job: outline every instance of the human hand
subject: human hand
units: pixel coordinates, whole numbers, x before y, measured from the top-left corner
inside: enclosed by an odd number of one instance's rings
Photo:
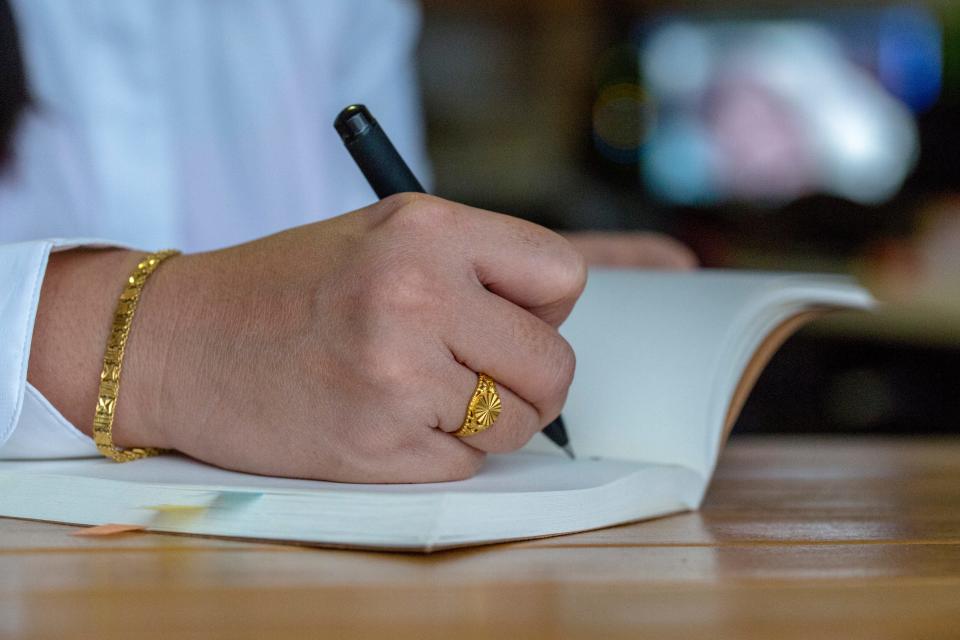
[[[568,232],[563,234],[584,256],[590,266],[629,267],[672,270],[689,270],[697,267],[698,263],[696,256],[688,247],[676,240],[663,234],[643,232]]]
[[[559,414],[574,372],[574,353],[557,331],[585,285],[584,259],[562,237],[528,222],[421,195],[403,194],[339,217],[224,250],[175,258],[162,265],[147,283],[128,344],[114,429],[116,444],[174,448],[199,459],[230,469],[265,474],[354,482],[423,482],[466,478],[477,471],[485,453],[515,450]],[[496,380],[504,408],[495,425],[486,432],[461,440],[448,433],[459,429],[477,380],[476,372],[485,372]],[[93,401],[78,413],[80,428],[92,417]],[[44,370],[30,361],[33,378]],[[53,382],[42,392],[56,394]]]

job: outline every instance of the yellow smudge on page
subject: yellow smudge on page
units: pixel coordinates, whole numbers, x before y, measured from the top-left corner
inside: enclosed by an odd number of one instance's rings
[[[201,512],[207,510],[210,504],[194,505],[161,504],[157,505],[142,507],[145,509],[165,513],[184,513]]]

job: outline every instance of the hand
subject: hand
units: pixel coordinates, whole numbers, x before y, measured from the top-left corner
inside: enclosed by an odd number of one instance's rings
[[[583,255],[590,266],[623,267],[631,267],[673,270],[687,270],[696,268],[698,264],[696,256],[689,248],[671,237],[661,234],[641,232],[572,232],[563,234]]]
[[[167,447],[226,468],[264,474],[355,482],[443,481],[468,477],[477,471],[485,453],[516,450],[560,412],[574,372],[574,353],[557,331],[586,283],[584,261],[565,239],[531,223],[422,195],[403,194],[349,214],[221,251],[172,258],[147,281],[128,344],[114,429],[116,444]],[[94,342],[73,333],[77,309],[62,308],[84,267],[62,262],[53,266],[44,285],[30,375],[32,381],[81,429],[91,422],[105,328]],[[476,372],[485,372],[497,381],[504,408],[496,424],[486,432],[461,440],[448,433],[459,429],[477,380]],[[99,280],[120,283],[137,256],[119,252],[79,252],[89,279],[99,259]],[[69,357],[80,375],[62,376],[63,349],[91,341],[93,355]],[[63,394],[68,379],[82,379],[86,391]],[[117,296],[111,291],[100,307],[111,310]],[[86,337],[96,323],[81,322]]]

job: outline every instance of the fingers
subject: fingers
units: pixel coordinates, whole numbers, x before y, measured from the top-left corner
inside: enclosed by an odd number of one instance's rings
[[[445,328],[443,338],[456,360],[472,372],[484,372],[536,410],[540,427],[547,424],[558,415],[565,401],[575,371],[575,355],[569,344],[554,328],[539,318],[481,287],[477,287],[462,303],[461,319]]]
[[[416,444],[393,455],[374,460],[359,460],[350,465],[348,470],[341,471],[339,480],[354,483],[407,483],[446,482],[466,479],[475,475],[482,465],[485,458],[484,451],[470,446],[460,439],[436,429],[423,427],[423,433],[416,440]]]
[[[469,268],[469,275],[489,290],[534,314],[552,326],[559,326],[567,316],[584,288],[586,280],[586,264],[582,255],[572,245],[559,235],[535,224],[509,216],[482,210],[420,194],[401,194],[382,201],[382,207],[389,208],[391,214],[377,218],[377,224],[390,229],[391,242],[402,242],[407,246],[434,253],[448,254],[456,259],[448,264]]]
[[[627,267],[676,270],[689,270],[697,267],[698,263],[696,255],[685,245],[674,239],[662,234],[639,232],[576,232],[563,235],[578,250],[582,253],[590,266]]]
[[[524,309],[554,327],[558,327],[566,319],[586,285],[587,269],[585,259],[572,245],[557,234],[537,225],[512,217],[474,209],[470,209],[471,216],[466,220],[480,240],[472,243],[472,258],[477,280],[488,290]]]
[[[393,414],[413,431],[407,433],[418,447],[403,448],[423,464],[405,465],[403,457],[369,471],[375,476],[383,472],[389,476],[446,479],[470,467],[468,455],[516,450],[560,412],[573,376],[575,359],[571,348],[555,329],[567,316],[585,286],[586,268],[583,257],[563,237],[531,223],[422,195],[403,194],[375,205],[365,222],[363,265],[355,281],[361,293],[349,299],[356,301],[358,319],[372,370],[403,371],[404,391]],[[485,432],[462,439],[451,436],[462,424],[477,381],[477,372],[483,372],[495,379],[503,408],[495,424]],[[403,353],[393,364],[383,362],[392,353]],[[433,418],[428,436],[418,428]],[[440,459],[449,454],[454,462]]]
[[[469,446],[465,441],[435,429],[424,442],[419,454],[422,463],[416,466],[414,482],[438,482],[462,480],[474,476],[482,465],[486,455],[482,450]]]
[[[466,479],[475,475],[482,465],[485,458],[484,451],[470,446],[465,441],[433,428],[408,455],[397,459],[397,469],[382,465],[376,470],[369,470],[367,477],[381,477],[377,480],[365,480],[365,482],[446,482]]]
[[[542,426],[538,410],[501,383],[496,382],[497,391],[501,401],[501,412],[492,426],[481,433],[460,439],[450,435],[461,427],[478,381],[478,375],[452,358],[444,373],[443,383],[436,388],[444,390],[438,398],[438,424],[441,435],[460,440],[473,448],[490,453],[502,453],[515,450],[523,446]]]

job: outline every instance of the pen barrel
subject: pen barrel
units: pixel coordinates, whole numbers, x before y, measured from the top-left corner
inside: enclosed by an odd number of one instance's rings
[[[379,124],[374,123],[360,134],[345,142],[346,147],[377,196],[381,199],[397,193],[406,192],[425,192],[422,186],[400,155]]]

